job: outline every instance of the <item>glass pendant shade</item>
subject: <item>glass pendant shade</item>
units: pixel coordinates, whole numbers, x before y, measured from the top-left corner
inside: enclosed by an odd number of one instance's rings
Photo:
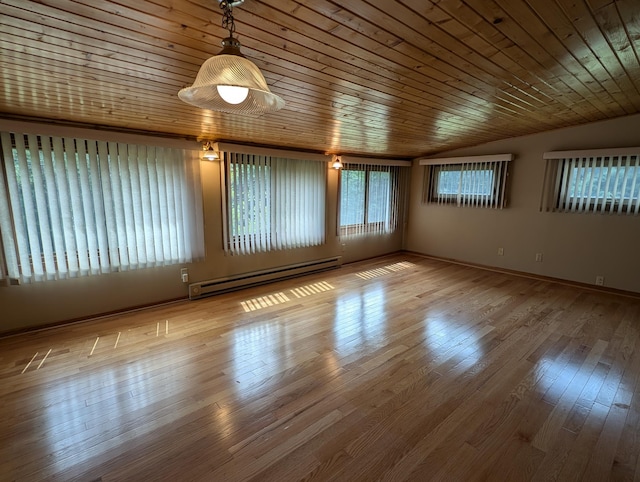
[[[203,159],[210,161],[220,160],[219,159],[219,154],[212,149],[206,150],[203,156]]]
[[[192,86],[179,91],[178,96],[183,101],[201,108],[230,113],[259,114],[276,111],[284,107],[284,100],[278,96],[270,92],[265,79],[257,66],[240,53],[240,44],[237,39],[229,37],[223,40],[223,50],[217,55],[206,60],[201,67]],[[226,95],[224,87],[241,88],[247,89],[247,97],[235,103],[233,97],[225,101]]]

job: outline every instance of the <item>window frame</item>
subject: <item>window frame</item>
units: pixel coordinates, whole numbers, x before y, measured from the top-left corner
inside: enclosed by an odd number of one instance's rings
[[[408,199],[409,179],[412,162],[403,160],[367,158],[363,158],[347,156],[342,156],[343,167],[339,175],[337,191],[336,232],[338,237],[376,236],[389,235],[398,231],[406,211],[406,206]],[[365,191],[363,211],[363,223],[342,225],[342,210],[344,201],[342,196],[343,180],[343,171],[365,171]],[[388,199],[385,208],[385,219],[380,221],[370,221],[370,200],[371,172],[378,172],[389,173],[389,178],[387,194]]]
[[[429,167],[431,171],[430,175],[434,181],[431,183],[428,202],[435,202],[439,200],[445,204],[450,203],[460,204],[462,198],[467,198],[468,200],[481,201],[486,204],[493,203],[498,192],[499,177],[498,166],[494,166],[473,171],[465,169],[463,165],[457,165],[453,168],[443,169],[444,165],[434,165]],[[442,179],[442,174],[453,172],[460,173],[461,178],[467,173],[475,172],[491,172],[491,182],[490,193],[479,192],[455,193],[440,193],[440,183]]]
[[[372,172],[383,172],[389,174],[388,191],[389,194],[392,190],[395,182],[397,182],[398,174],[398,169],[393,166],[389,166],[389,170],[369,169],[367,165],[345,165],[340,174],[338,190],[339,194],[338,205],[338,229],[339,235],[344,236],[352,235],[362,230],[365,232],[371,232],[379,230],[383,226],[391,220],[391,208],[386,209],[386,220],[369,222],[369,217],[370,207],[369,203],[370,199],[370,178]],[[363,212],[363,223],[342,224],[342,207],[343,203],[342,194],[343,178],[344,172],[364,172],[364,189]]]
[[[2,222],[6,228],[0,240],[2,276],[12,283],[31,283],[174,265],[204,258],[204,246],[200,161],[192,144],[160,142],[138,136],[125,136],[126,140],[114,141],[112,137],[91,135],[93,131],[81,130],[73,135],[59,133],[45,134],[26,125],[25,129],[2,129],[2,166],[0,170],[0,202],[3,212],[9,213]],[[124,229],[115,216],[111,196],[116,192],[128,194],[116,208],[122,210],[118,215],[135,217],[139,222],[126,229],[126,237],[112,234],[117,230]],[[157,189],[171,190],[170,198],[145,202],[151,173],[162,174],[162,181],[152,185]],[[115,174],[117,163],[114,156],[131,169],[126,181]],[[165,231],[158,216],[167,216],[172,229]],[[151,232],[169,236],[157,244],[151,238]],[[167,200],[176,202],[168,211],[162,203]],[[125,183],[131,189],[124,192]],[[133,228],[142,225],[143,230]]]
[[[306,247],[319,246],[326,242],[327,164],[316,162],[320,160],[328,162],[327,156],[310,153],[272,149],[258,149],[246,146],[224,143],[217,143],[215,148],[219,149],[221,160],[221,177],[223,236],[222,242],[225,253],[231,255],[244,255]],[[263,159],[270,172],[266,184],[269,188],[269,229],[263,233],[259,231],[251,233],[238,232],[234,233],[233,216],[233,209],[231,169],[233,164],[247,165],[248,160],[247,156]],[[283,211],[283,206],[289,199],[285,197],[292,194],[282,190],[283,174],[278,170],[289,169],[298,162],[310,162],[318,165],[316,174],[321,174],[322,180],[315,191],[317,206],[323,215],[321,224],[315,227],[317,232],[292,238],[291,231],[285,225],[291,226],[293,222],[290,218],[283,219],[276,214]],[[311,208],[309,197],[305,197],[304,202],[307,209]],[[255,210],[250,216],[256,216]]]
[[[636,148],[622,148],[545,152],[543,158],[546,162],[542,197],[540,207],[541,211],[636,215],[640,214],[640,147]],[[613,184],[613,196],[596,194],[592,196],[593,190],[601,188],[601,180],[605,181],[604,189],[608,190]],[[628,197],[623,194],[629,182],[631,186],[631,191]],[[603,174],[604,169],[616,170],[614,175]],[[599,170],[597,176],[593,176],[595,168]],[[618,186],[618,180],[622,180],[622,186]],[[621,192],[621,196],[615,196],[616,192]],[[628,176],[632,168],[633,174]],[[585,171],[581,176],[580,170]]]
[[[422,199],[422,204],[454,205],[458,207],[469,207],[503,209],[507,204],[507,198],[508,180],[510,172],[509,166],[514,157],[513,154],[499,154],[497,155],[419,159],[419,165],[424,166],[423,178]],[[463,192],[464,183],[461,177],[470,172],[473,179],[473,173],[481,173],[490,171],[492,175],[490,193],[480,192]],[[440,183],[443,172],[460,172],[461,179],[456,193],[440,193]],[[480,184],[481,180],[473,180],[471,182]]]

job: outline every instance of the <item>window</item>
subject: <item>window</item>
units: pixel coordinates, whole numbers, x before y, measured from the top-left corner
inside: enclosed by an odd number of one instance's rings
[[[420,165],[425,165],[423,192],[423,202],[442,204],[454,204],[459,207],[464,206],[490,208],[503,208],[506,204],[506,183],[508,175],[508,166],[513,157],[510,153],[496,156],[479,156],[464,158],[425,159],[420,161]]]
[[[225,250],[233,254],[247,254],[292,248],[322,245],[325,240],[326,163],[313,160],[290,159],[267,155],[224,152],[225,174],[223,186],[226,191],[226,203]]]
[[[79,139],[17,134],[2,132],[1,137],[3,166],[0,170],[0,224],[3,270],[8,277],[25,283],[168,265],[190,261],[203,255],[203,247],[199,160],[189,159],[185,150]]]
[[[406,172],[408,167],[381,165],[358,164],[345,162],[341,172],[340,185],[339,220],[339,232],[341,236],[351,236],[367,234],[378,234],[394,232],[397,227],[402,205],[400,194],[401,185],[406,189],[406,183],[400,181],[407,179]]]
[[[629,214],[638,215],[640,211],[640,148],[618,149],[545,153],[544,157],[547,161],[542,209],[563,212],[593,212],[613,214]]]

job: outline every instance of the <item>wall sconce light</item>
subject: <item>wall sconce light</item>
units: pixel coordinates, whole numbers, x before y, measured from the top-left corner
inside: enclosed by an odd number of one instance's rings
[[[335,155],[333,155],[333,157],[331,167],[334,169],[338,170],[343,168],[343,165],[341,161],[341,156]]]
[[[216,143],[209,141],[205,141],[203,144],[203,152],[204,150],[203,158],[204,160],[213,161],[219,160],[219,154],[216,149]]]

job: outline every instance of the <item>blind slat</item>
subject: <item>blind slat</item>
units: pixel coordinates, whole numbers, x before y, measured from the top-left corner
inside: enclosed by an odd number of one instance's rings
[[[24,222],[21,218],[17,224],[20,230],[19,232],[24,238],[21,243],[20,255],[21,263],[26,265],[30,276],[32,268],[34,276],[39,277],[43,275],[42,265],[40,261],[41,255],[38,232],[37,215],[35,211],[35,205],[29,178],[31,174],[26,154],[26,149],[23,136],[16,136],[16,150],[18,158],[19,167],[18,174],[10,185],[10,190],[12,185],[19,190],[14,195],[16,198],[20,196],[24,205]],[[34,261],[32,265],[29,260],[31,253]]]

